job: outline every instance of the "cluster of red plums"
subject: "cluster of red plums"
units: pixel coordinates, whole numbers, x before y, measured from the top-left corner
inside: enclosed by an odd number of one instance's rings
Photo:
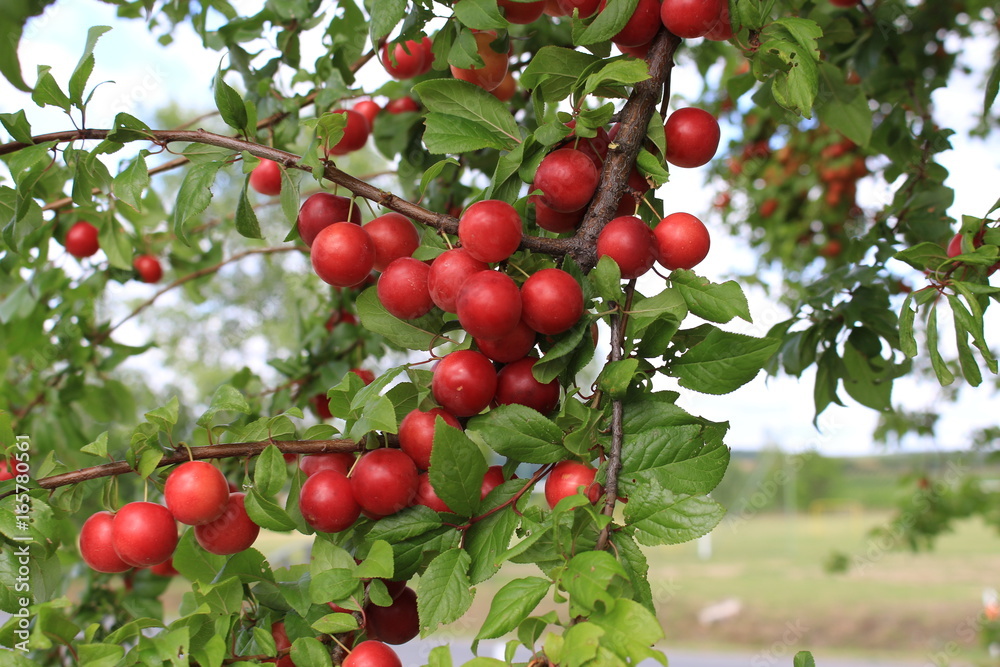
[[[71,226],[64,237],[63,244],[69,254],[79,259],[90,257],[97,253],[100,248],[98,236],[98,229],[90,223],[85,221],[78,221]],[[148,283],[156,283],[163,277],[163,271],[161,263],[155,256],[148,254],[139,254],[133,261],[133,266],[140,281]]]

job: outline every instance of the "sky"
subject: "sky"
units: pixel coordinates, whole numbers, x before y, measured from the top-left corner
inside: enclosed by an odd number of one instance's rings
[[[28,24],[21,45],[22,71],[30,84],[38,64],[51,65],[57,81],[67,81],[81,54],[90,25],[114,26],[100,39],[95,52],[98,61],[90,83],[108,81],[97,89],[86,123],[91,127],[107,127],[115,114],[124,110],[140,118],[151,118],[155,109],[171,103],[194,110],[212,110],[211,82],[221,55],[205,51],[192,31],[184,25],[174,32],[175,42],[164,51],[139,21],[118,21],[111,6],[95,2],[59,2]],[[857,405],[841,393],[848,407],[831,407],[820,417],[818,429],[813,423],[812,371],[801,379],[761,376],[734,393],[723,396],[709,396],[685,392],[679,404],[690,412],[732,425],[726,442],[737,450],[776,445],[794,452],[813,448],[830,455],[857,455],[878,452],[870,439],[877,417],[873,411]],[[941,156],[952,175],[949,183],[957,192],[952,214],[984,215],[1000,194],[1000,138],[994,136],[990,142],[967,138],[962,130],[970,128],[982,100],[978,73],[991,62],[994,37],[983,37],[965,45],[961,59],[976,72],[956,79],[945,94],[938,95],[936,113],[960,130],[954,141],[954,150]],[[967,447],[970,430],[995,423],[995,397],[989,389],[971,390],[965,388],[957,405],[944,405],[937,442],[910,439],[900,444],[907,449],[953,449]],[[710,211],[714,190],[704,186],[704,169],[675,169],[661,194],[675,209],[703,215]],[[713,235],[713,247],[708,260],[698,267],[698,272],[714,280],[724,280],[734,273],[752,271],[757,260],[742,242],[721,232]],[[35,133],[72,127],[62,111],[36,108],[28,98],[0,80],[0,113],[26,108]],[[734,322],[728,329],[762,337],[771,325],[788,317],[788,313],[758,289],[747,290],[755,323]],[[893,403],[909,410],[940,406],[940,389],[934,382],[905,379],[896,382]],[[672,75],[673,92],[694,100],[703,84],[695,68],[682,62]],[[859,200],[869,207],[881,205],[892,195],[889,187],[870,178],[860,183]],[[147,294],[151,287],[132,283],[116,295],[126,300]],[[360,77],[386,77],[374,61],[361,71]],[[303,43],[303,63],[315,58],[316,47]],[[703,217],[710,228],[721,223],[715,211]],[[254,361],[255,370],[269,370],[263,358]],[[142,331],[124,329],[122,335],[141,336]]]

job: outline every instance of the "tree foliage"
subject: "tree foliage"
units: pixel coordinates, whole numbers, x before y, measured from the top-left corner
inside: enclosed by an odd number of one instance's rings
[[[624,54],[613,43],[638,5],[632,0],[612,0],[594,17],[544,15],[528,24],[508,23],[512,10],[489,0],[272,1],[250,16],[225,0],[204,3],[113,0],[120,18],[143,20],[168,51],[174,27],[185,23],[222,59],[213,84],[215,115],[193,126],[119,113],[108,128],[87,125],[104,26],[93,26],[71,78],[58,81],[44,65],[30,84],[19,67],[18,36],[53,2],[26,0],[4,10],[0,71],[24,96],[25,109],[0,115],[4,127],[0,331],[3,340],[0,432],[15,479],[0,483],[0,608],[14,615],[0,632],[15,664],[250,664],[277,658],[310,665],[340,664],[355,642],[374,635],[371,609],[393,603],[386,583],[415,581],[421,635],[464,619],[479,587],[509,562],[535,564],[538,572],[500,584],[481,627],[466,629],[477,641],[508,637],[507,661],[526,648],[538,665],[666,664],[643,546],[678,544],[709,533],[726,512],[710,495],[727,470],[726,424],[690,414],[677,404],[684,391],[727,395],[763,371],[799,376],[813,370],[816,415],[848,398],[883,414],[896,433],[926,427],[927,417],[893,411],[893,380],[930,371],[945,386],[960,380],[977,387],[998,368],[984,319],[999,290],[990,284],[1000,241],[993,209],[949,218],[954,193],[939,159],[956,135],[934,104],[956,75],[961,44],[995,40],[997,16],[985,0],[934,5],[882,0],[845,7],[822,0],[730,0],[731,39],[681,39],[660,27],[643,58]],[[539,339],[533,379],[560,386],[558,407],[546,415],[525,405],[500,405],[462,419],[463,431],[438,422],[428,480],[449,512],[418,504],[383,518],[365,516],[341,533],[316,532],[298,506],[306,474],[286,457],[398,447],[403,417],[436,404],[428,361],[476,346],[454,315],[438,308],[406,321],[388,311],[375,285],[331,288],[312,274],[296,223],[304,197],[328,189],[351,197],[367,219],[394,210],[419,224],[418,260],[432,260],[456,244],[462,210],[478,200],[511,203],[525,224],[518,249],[498,266],[519,285],[542,269],[562,268],[580,287],[586,309],[575,325]],[[726,226],[752,246],[792,316],[758,338],[731,331],[734,320],[753,321],[742,286],[763,281],[754,275],[715,284],[687,266],[638,283],[595,247],[609,219],[634,213],[651,229],[673,210],[664,121],[685,102],[671,96],[670,75],[675,67],[696,68],[706,84],[697,105],[723,120],[729,142],[706,171],[726,184],[718,202]],[[266,531],[312,535],[308,557],[285,563],[252,548],[230,555],[209,554],[185,528],[171,564],[190,585],[178,606],[160,601],[170,580],[145,569],[102,575],[83,564],[76,541],[84,519],[144,497],[158,502],[168,475],[187,459],[211,459],[244,492],[247,516]],[[575,229],[558,234],[538,226],[533,177],[554,148],[602,145],[599,184]],[[547,506],[532,496],[562,460],[592,465],[603,490],[597,502],[578,492]],[[411,100],[400,114],[382,110],[369,127],[376,153],[339,154],[357,99]],[[517,76],[508,100],[452,75],[455,69],[483,67],[478,31]],[[409,56],[428,37],[434,62],[416,77],[373,84],[383,44]],[[159,256],[168,273],[143,302],[125,306],[115,300],[136,279],[135,257]],[[167,387],[146,390],[136,369],[160,343],[174,367]],[[999,63],[983,76],[978,135],[994,136]],[[81,221],[96,226],[100,254],[78,260],[67,252],[69,229]],[[263,159],[279,164],[281,193],[271,201],[254,193],[249,176]],[[67,114],[63,132],[33,131],[36,107],[56,107]],[[879,207],[856,196],[862,178],[892,193]],[[502,483],[480,495],[488,465],[502,465]],[[433,650],[428,665],[451,665],[445,649]],[[269,367],[253,366],[251,351],[266,349]],[[303,60],[305,42],[324,51],[313,63]],[[289,643],[279,647],[271,627],[281,621]],[[151,331],[141,343],[131,333],[139,320]]]

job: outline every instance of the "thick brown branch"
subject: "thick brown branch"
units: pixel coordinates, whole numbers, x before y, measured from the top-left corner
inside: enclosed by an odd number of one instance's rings
[[[163,457],[156,467],[163,467],[184,462],[191,459],[196,460],[257,456],[268,446],[273,444],[284,453],[299,454],[309,454],[360,451],[365,446],[350,440],[322,440],[266,441],[224,444],[195,447],[191,447]],[[113,462],[39,479],[36,484],[41,488],[52,489],[93,479],[135,472],[128,462],[124,461]]]
[[[609,150],[595,196],[573,241],[571,254],[584,270],[588,271],[596,265],[596,239],[602,228],[613,216],[621,197],[630,172],[642,145],[650,119],[663,93],[667,79],[673,65],[673,55],[680,42],[679,38],[662,28],[650,48],[647,59],[650,78],[637,84],[620,114],[619,130]]]

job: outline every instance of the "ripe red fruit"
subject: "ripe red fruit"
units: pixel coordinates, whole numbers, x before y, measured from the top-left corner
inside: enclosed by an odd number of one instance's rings
[[[346,475],[336,470],[326,469],[317,472],[309,477],[302,485],[299,500],[300,510],[305,521],[316,531],[330,533],[343,531],[351,526],[359,517],[361,510],[352,493],[352,485]]]
[[[384,44],[381,49],[380,60],[386,71],[394,78],[398,80],[404,80],[419,75],[423,69],[425,56],[423,47],[421,43],[413,40],[408,40],[404,43],[396,43],[393,47],[392,53],[390,58],[389,43]]]
[[[271,627],[271,633],[275,643],[275,649],[280,654],[284,652],[281,657],[268,659],[263,661],[276,664],[277,667],[296,667],[289,653],[292,643],[289,638],[283,621],[275,621]]]
[[[360,100],[353,106],[353,110],[364,116],[369,121],[369,128],[373,128],[376,116],[382,111],[382,107],[379,104],[372,100]]]
[[[721,4],[721,12],[718,20],[708,32],[704,35],[706,39],[717,41],[728,41],[734,37],[734,31],[731,22],[731,17],[729,12],[728,1],[723,1]]]
[[[369,123],[366,117],[354,110],[339,109],[332,112],[346,115],[347,121],[342,138],[333,146],[328,148],[328,155],[344,155],[362,148],[367,141],[370,131]]]
[[[361,211],[350,198],[321,192],[311,195],[301,206],[297,221],[297,227],[299,235],[308,246],[312,246],[314,240],[321,230],[337,222],[350,222],[361,225]]]
[[[708,112],[695,107],[687,107],[674,111],[665,122],[666,160],[675,166],[689,168],[702,166],[714,157],[720,141],[721,133],[717,120]]]
[[[564,213],[571,213],[584,208],[593,196],[599,181],[600,175],[592,160],[581,151],[570,148],[564,148],[553,151],[543,158],[536,171],[532,188],[543,191],[538,197],[543,204],[556,211]]]
[[[249,183],[250,187],[260,194],[270,196],[276,196],[280,194],[282,181],[281,174],[281,169],[278,163],[268,159],[262,159],[260,163],[252,169],[249,179]]]
[[[488,494],[495,488],[505,482],[503,474],[502,466],[498,465],[494,465],[489,467],[484,475],[483,481],[481,487],[481,499],[485,499]]]
[[[418,479],[418,471],[411,458],[401,450],[384,448],[370,451],[362,455],[356,465],[350,479],[352,494],[362,510],[374,516],[387,516],[395,513],[410,505],[417,491]]]
[[[130,569],[131,565],[123,560],[115,551],[112,541],[112,532],[114,515],[106,511],[98,511],[85,521],[81,529],[79,537],[79,549],[81,556],[86,564],[97,572],[108,573],[117,573],[124,572]]]
[[[401,257],[410,257],[420,245],[420,235],[417,229],[409,219],[398,213],[392,212],[375,218],[362,227],[369,233],[375,246],[376,256],[374,266],[375,271],[383,271],[394,260]]]
[[[495,395],[496,385],[496,372],[492,363],[484,354],[469,350],[458,350],[447,355],[435,366],[432,381],[432,392],[436,401],[455,416],[462,417],[478,414],[489,405]]]
[[[417,597],[412,588],[405,587],[401,593],[396,597],[388,607],[382,607],[372,604],[366,605],[365,609],[366,629],[370,637],[386,643],[396,645],[403,644],[416,637],[419,632],[419,623],[417,611]]]
[[[402,667],[402,663],[393,649],[381,642],[373,640],[367,640],[354,647],[342,664],[342,667]]]
[[[547,207],[538,196],[531,198],[535,208],[535,222],[541,228],[556,233],[563,233],[575,230],[582,220],[586,212],[585,208],[573,212],[565,213]]]
[[[428,278],[428,288],[432,299],[436,305],[444,311],[454,313],[458,311],[456,303],[459,291],[469,277],[477,273],[489,269],[488,264],[475,258],[462,248],[456,248],[444,252],[432,261]]]
[[[587,18],[593,15],[597,10],[601,0],[556,0],[562,14],[566,16],[573,16],[574,10],[578,11],[579,18]]]
[[[508,56],[506,52],[501,53],[492,49],[491,44],[496,38],[496,34],[488,32],[475,32],[474,37],[477,44],[477,52],[484,63],[484,67],[461,68],[451,65],[450,70],[454,78],[463,80],[478,86],[488,91],[495,89],[501,84],[508,71]]]
[[[858,0],[830,0],[831,4],[835,6],[843,8],[847,8],[856,7],[858,3]]]
[[[0,481],[3,481],[15,478],[14,467],[9,461],[5,460],[0,460]]]
[[[483,200],[473,204],[466,209],[459,222],[458,235],[463,248],[474,258],[484,262],[498,262],[507,259],[520,245],[523,226],[520,216],[512,205],[500,200]]]
[[[164,577],[171,577],[176,576],[180,573],[173,567],[172,557],[161,563],[150,567],[149,569],[152,574]]]
[[[519,287],[508,275],[497,271],[487,270],[475,274],[466,280],[459,293],[456,305],[459,322],[466,331],[475,338],[496,339],[504,337],[512,331],[521,320],[521,299]]]
[[[669,31],[682,38],[694,38],[704,36],[716,24],[720,17],[724,0],[663,0],[660,11],[660,17],[663,24]]]
[[[954,257],[962,253],[962,235],[959,233],[954,236],[949,242],[947,248],[947,257]]]
[[[329,399],[325,393],[320,393],[314,395],[310,400],[314,411],[319,419],[325,421],[333,418],[333,415],[329,407],[330,403]]]
[[[696,216],[679,212],[666,216],[653,230],[657,260],[663,266],[668,269],[691,269],[702,261],[708,254],[710,247],[710,235],[704,224]]]
[[[228,482],[220,470],[210,463],[203,461],[189,461],[177,467],[167,478],[164,489],[165,504],[177,521],[189,525],[198,525],[208,523],[219,518],[225,510],[229,500]]]
[[[196,540],[205,550],[218,555],[229,555],[241,552],[250,547],[256,539],[261,528],[249,518],[244,506],[245,494],[241,492],[230,493],[230,498],[225,511],[222,516],[210,523],[193,527]]]
[[[517,90],[517,81],[512,72],[508,72],[501,84],[490,92],[496,98],[503,102],[508,102],[513,98]],[[520,5],[525,3],[516,3]]]
[[[87,222],[81,221],[71,226],[66,235],[64,245],[67,251],[76,258],[83,258],[92,256],[99,250],[98,233],[97,228]]]
[[[575,135],[575,120],[565,124],[574,130],[558,148],[571,148],[581,151],[591,159],[598,171],[602,170],[612,139],[610,133],[603,128],[597,128],[595,137],[580,138]],[[612,130],[617,133],[617,124]]]
[[[645,59],[651,46],[651,41],[644,44],[634,47],[622,44],[615,44],[623,54],[632,56],[641,59]]]
[[[596,249],[598,258],[609,255],[618,265],[623,279],[633,279],[647,272],[655,262],[654,239],[652,231],[641,219],[630,216],[614,218],[599,233]]]
[[[659,0],[639,0],[632,15],[625,25],[611,40],[617,44],[629,47],[637,47],[650,43],[660,28],[660,13],[661,9]]]
[[[504,366],[498,373],[495,400],[498,405],[519,404],[533,409],[544,415],[551,413],[558,403],[560,388],[558,381],[554,380],[547,383],[538,382],[533,375],[532,370],[537,360],[533,358],[524,358]]]
[[[414,505],[422,505],[427,507],[436,512],[446,512],[451,513],[452,511],[438,496],[430,482],[428,473],[424,472],[419,475],[418,484],[418,490],[414,500]]]
[[[579,321],[584,309],[582,288],[572,276],[564,271],[554,268],[547,268],[539,271],[528,278],[522,286],[522,316],[527,325],[539,333],[550,335],[559,334],[571,328]]]
[[[321,230],[313,242],[311,252],[311,260],[314,270],[320,278],[329,284],[339,287],[350,287],[358,284],[367,279],[374,266],[375,256],[375,247],[370,236],[361,226],[347,222],[336,222]]]
[[[420,110],[420,105],[411,97],[406,96],[390,100],[386,105],[385,110],[391,114],[399,114],[409,112],[415,112]]]
[[[568,460],[557,463],[547,478],[545,486],[545,498],[551,509],[563,498],[577,494],[580,487],[584,487],[583,491],[587,496],[591,503],[595,503],[603,493],[603,488],[594,482],[597,470],[589,465],[575,461]]]
[[[135,567],[147,567],[166,561],[173,553],[178,540],[177,526],[172,514],[165,506],[155,503],[140,501],[126,504],[115,514],[112,526],[112,544],[116,553],[125,562]]]
[[[428,313],[434,306],[427,284],[427,277],[431,268],[425,263],[411,257],[402,257],[393,261],[384,271],[379,278],[377,285],[378,298],[387,311],[394,316],[404,320],[418,318]]]
[[[349,472],[356,459],[355,454],[348,452],[332,452],[307,455],[301,457],[298,464],[300,468],[307,477],[312,475],[322,470],[335,470],[346,476]]]
[[[528,355],[535,345],[536,339],[536,331],[529,326],[521,319],[511,332],[499,339],[485,339],[475,338],[476,347],[490,359],[496,362],[505,363],[516,361]]]
[[[375,374],[371,371],[367,369],[351,368],[349,372],[353,373],[359,377],[363,382],[365,386],[371,384],[375,379]]]
[[[515,2],[512,0],[498,0],[498,5],[508,22],[522,25],[529,24],[540,18],[544,12],[546,3],[545,0],[539,0],[536,2]]]
[[[424,470],[430,468],[430,460],[433,447],[434,432],[436,419],[439,415],[448,425],[461,429],[461,425],[454,415],[442,408],[436,407],[426,411],[415,409],[406,415],[400,423],[398,436],[401,449],[411,458],[419,469]]]
[[[151,255],[144,254],[136,257],[133,262],[133,266],[142,281],[146,283],[156,283],[163,277],[163,270],[161,264],[157,258]]]

